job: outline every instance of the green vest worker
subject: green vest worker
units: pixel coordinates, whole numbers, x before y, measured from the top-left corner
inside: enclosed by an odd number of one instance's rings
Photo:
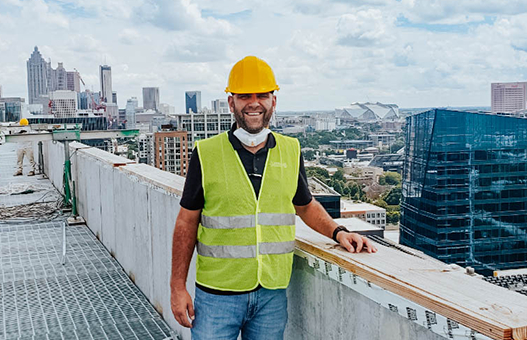
[[[299,215],[307,225],[322,234],[332,238],[350,252],[377,251],[371,241],[336,224],[317,201],[310,194],[298,140],[269,131],[269,122],[276,106],[275,91],[279,90],[272,70],[266,62],[250,55],[236,63],[231,70],[226,91],[229,95],[228,102],[236,122],[228,132],[197,142],[191,159],[173,239],[171,287],[171,306],[177,322],[185,327],[191,327],[192,338],[197,340],[224,339],[236,340],[241,332],[243,339],[282,339],[287,320],[287,302],[286,291],[291,275],[295,235],[295,213]],[[197,250],[197,268],[195,298],[193,302],[186,288],[186,280],[191,259],[195,246]]]

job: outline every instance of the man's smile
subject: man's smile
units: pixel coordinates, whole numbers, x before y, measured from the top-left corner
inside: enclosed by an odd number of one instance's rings
[[[244,114],[251,116],[257,116],[263,113],[264,112],[244,112]]]

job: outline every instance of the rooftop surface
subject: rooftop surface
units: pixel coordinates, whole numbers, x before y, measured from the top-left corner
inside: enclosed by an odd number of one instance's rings
[[[357,203],[354,202],[349,200],[341,200],[341,211],[348,212],[357,212],[376,211],[385,210],[384,208],[371,204],[363,202]]]
[[[171,339],[170,329],[143,294],[129,278],[118,263],[85,225],[65,227],[67,250],[64,266],[62,262],[63,230],[67,217],[58,211],[62,197],[48,180],[41,175],[27,178],[28,166],[24,170],[24,176],[14,177],[16,158],[16,144],[0,145],[0,239],[0,339]]]

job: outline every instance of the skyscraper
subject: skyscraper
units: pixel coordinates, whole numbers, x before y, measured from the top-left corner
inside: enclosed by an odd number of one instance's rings
[[[445,110],[432,110],[408,117],[403,175],[400,232],[400,242],[420,250],[445,262],[473,267],[484,274],[488,274],[493,270],[527,267],[527,180],[527,119],[505,116]]]
[[[145,110],[149,110],[149,109],[157,111],[160,109],[159,88],[157,87],[144,87],[143,90],[143,107]]]
[[[40,95],[47,95],[49,91],[48,77],[49,75],[50,64],[46,62],[40,53],[37,46],[35,46],[34,50],[27,62],[28,90],[28,101],[30,105],[36,103]]]
[[[113,102],[112,101],[112,86],[111,67],[107,65],[100,65],[100,83],[102,102],[109,103]]]
[[[125,111],[126,113],[126,128],[129,129],[134,129],[136,126],[136,110],[138,106],[138,101],[136,97],[133,97],[129,99],[128,98]]]
[[[78,72],[74,71],[68,71],[67,74],[67,88],[65,89],[72,91],[79,93],[80,93],[80,80]]]
[[[510,83],[491,83],[491,101],[492,113],[514,113],[514,112],[526,109],[527,97],[527,82],[514,82]]]
[[[190,111],[197,113],[201,112],[201,91],[188,91],[186,92],[185,93],[185,97],[186,113],[190,113]]]
[[[117,93],[118,92],[114,91],[112,93],[112,103],[117,104]]]
[[[48,82],[49,86],[48,90],[51,92],[52,91],[60,91],[67,90],[67,72],[63,66],[63,62],[59,62],[58,67],[54,70],[51,66],[49,69],[49,73],[48,73],[50,76]]]
[[[227,100],[223,99],[218,99],[211,101],[211,109],[213,113],[229,113],[229,108]]]

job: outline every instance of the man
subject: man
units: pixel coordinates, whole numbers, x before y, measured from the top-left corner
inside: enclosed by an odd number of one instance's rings
[[[268,125],[276,106],[274,91],[279,89],[269,64],[255,57],[246,57],[234,65],[231,71],[227,89],[229,106],[234,115],[236,122],[229,132],[198,142],[191,159],[173,239],[171,290],[171,306],[177,321],[184,327],[191,327],[192,339],[236,339],[241,332],[243,339],[282,339],[287,319],[287,301],[285,289],[290,281],[295,237],[295,213],[299,215],[311,228],[337,241],[350,252],[359,252],[365,249],[370,253],[377,251],[371,241],[336,224],[309,192],[306,175],[298,141],[269,131]],[[188,269],[195,245],[198,253],[195,298],[194,305],[186,287]]]
[[[31,168],[29,172],[28,171],[28,176],[35,176],[36,164],[34,160],[33,147],[32,142],[28,142],[20,142],[18,147],[17,154],[17,170],[13,176],[19,176],[23,175],[23,167],[24,155],[28,158]],[[19,123],[19,125],[24,126],[29,130],[29,123],[26,118],[22,118]],[[20,133],[26,133],[29,131],[21,130]]]

